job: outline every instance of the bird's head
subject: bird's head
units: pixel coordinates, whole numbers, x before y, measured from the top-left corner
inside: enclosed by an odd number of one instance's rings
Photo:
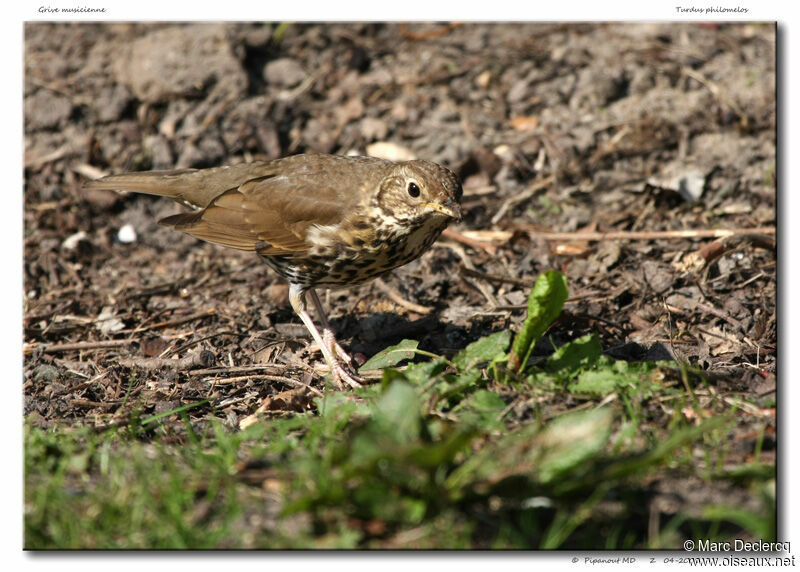
[[[438,219],[442,227],[452,221],[461,221],[462,217],[460,202],[462,194],[462,187],[456,175],[450,170],[432,162],[421,160],[413,160],[396,164],[381,182],[377,194],[377,203],[384,216],[394,220],[399,224],[415,227]]]

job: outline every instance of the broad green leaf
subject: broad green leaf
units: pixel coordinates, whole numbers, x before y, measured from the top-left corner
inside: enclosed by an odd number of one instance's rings
[[[513,475],[528,474],[534,470],[538,449],[535,445],[535,438],[541,429],[537,424],[530,424],[520,429],[503,435],[497,441],[491,442],[470,456],[447,477],[445,487],[457,498],[462,491],[476,488],[483,492],[489,487]]]
[[[462,423],[481,428],[482,431],[493,431],[502,426],[500,414],[506,409],[507,405],[501,397],[496,393],[486,390],[477,390],[470,396],[462,401],[451,411],[458,416]]]
[[[441,373],[447,366],[445,361],[441,360],[436,360],[410,364],[403,372],[405,378],[410,382],[416,385],[421,385],[426,383]]]
[[[595,369],[581,372],[576,380],[568,384],[569,392],[605,396],[615,391],[623,390],[629,393],[636,393],[644,397],[649,397],[663,375],[658,372],[658,365],[652,362],[632,363],[621,361],[611,361],[606,357],[601,357],[595,365]]]
[[[487,390],[477,390],[470,401],[471,407],[479,411],[499,411],[506,408],[506,404],[498,394]]]
[[[376,404],[373,420],[377,423],[381,423],[390,428],[395,435],[404,439],[412,439],[418,436],[421,422],[420,415],[421,403],[414,387],[407,383],[398,380],[393,383],[385,390]]]
[[[462,374],[455,376],[448,376],[453,382],[441,385],[436,388],[441,400],[454,398],[466,390],[473,388],[481,379],[481,372],[475,368]]]
[[[371,412],[365,402],[353,400],[350,395],[342,392],[327,392],[322,396],[315,399],[318,413],[320,418],[328,425],[334,426],[342,428],[347,424],[353,415],[369,416]]]
[[[367,466],[381,459],[401,455],[404,448],[414,443],[419,437],[423,422],[420,415],[421,403],[414,388],[404,380],[397,379],[384,390],[373,409],[372,416],[364,427],[356,432],[355,436],[350,441],[351,449],[348,455],[351,462],[357,467]]]
[[[388,368],[383,369],[383,373],[381,381],[381,390],[384,391],[393,383],[398,380],[405,382],[410,382],[405,374],[405,371],[394,369]]]
[[[546,369],[564,379],[571,379],[577,372],[594,367],[601,355],[602,350],[598,337],[594,334],[589,334],[568,343],[557,350],[546,362]]]
[[[508,347],[511,335],[511,331],[505,330],[482,338],[470,344],[464,349],[454,356],[453,362],[457,367],[459,371],[467,371],[480,363],[493,361],[505,357],[505,352]]]
[[[538,277],[528,301],[528,313],[521,330],[515,338],[508,361],[509,368],[518,372],[523,370],[536,343],[560,313],[568,296],[567,281],[564,275],[556,271],[549,271]]]
[[[504,436],[467,459],[448,476],[445,486],[457,497],[459,490],[477,486],[480,490],[485,491],[511,478],[518,477],[534,482],[548,483],[574,469],[590,458],[598,455],[608,441],[612,424],[612,412],[605,408],[586,412],[581,412],[565,415],[542,427],[537,424],[532,424]]]
[[[575,382],[569,384],[568,390],[573,393],[585,393],[602,396],[612,393],[617,390],[620,380],[620,374],[611,369],[604,369],[597,371],[586,371],[580,374],[578,378]]]
[[[408,340],[406,339],[395,345],[387,348],[376,354],[360,367],[361,370],[379,370],[393,366],[403,360],[412,358],[419,342],[415,340]]]
[[[606,444],[610,436],[612,425],[612,411],[606,407],[589,411],[574,413],[562,416],[553,421],[538,435],[536,440],[543,453],[537,465],[537,470],[540,482],[547,483],[565,472],[572,470],[585,460],[597,454]]]

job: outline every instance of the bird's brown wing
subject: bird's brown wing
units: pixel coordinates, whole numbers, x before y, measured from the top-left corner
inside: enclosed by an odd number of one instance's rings
[[[110,190],[126,190],[169,197],[176,201],[200,210],[168,217],[160,222],[207,241],[237,249],[269,254],[284,254],[299,253],[309,249],[306,239],[309,227],[339,224],[354,208],[368,190],[374,188],[392,167],[391,162],[369,157],[348,157],[312,154],[291,156],[266,162],[256,162],[212,169],[131,173],[106,177],[86,184],[87,188]]]
[[[174,215],[164,219],[159,223],[170,226],[206,241],[241,250],[256,251],[261,254],[293,254],[307,251],[310,247],[306,240],[307,232],[312,225],[326,226],[339,223],[351,207],[356,195],[331,186],[329,177],[323,172],[316,176],[307,174],[301,177],[281,176],[266,176],[250,180],[217,196],[206,208],[197,212]]]

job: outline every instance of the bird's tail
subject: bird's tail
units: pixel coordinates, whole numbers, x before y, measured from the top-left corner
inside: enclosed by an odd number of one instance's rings
[[[198,192],[198,182],[191,175],[199,171],[193,169],[182,169],[184,170],[161,171],[151,171],[107,176],[93,181],[87,181],[84,185],[85,189],[126,191],[168,197],[194,208],[203,208],[206,197]],[[213,197],[208,197],[209,202]]]
[[[188,169],[165,171],[151,171],[113,175],[88,182],[85,186],[90,189],[131,191],[141,193],[168,197],[182,204],[198,209],[206,208],[213,200],[230,189],[238,188],[241,183],[250,179],[274,176],[274,168],[270,167],[271,163],[259,161],[255,162],[207,169]]]

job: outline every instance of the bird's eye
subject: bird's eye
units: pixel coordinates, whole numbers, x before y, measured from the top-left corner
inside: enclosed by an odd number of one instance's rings
[[[420,190],[418,186],[415,182],[410,182],[407,189],[408,193],[411,197],[416,198],[420,196]]]

